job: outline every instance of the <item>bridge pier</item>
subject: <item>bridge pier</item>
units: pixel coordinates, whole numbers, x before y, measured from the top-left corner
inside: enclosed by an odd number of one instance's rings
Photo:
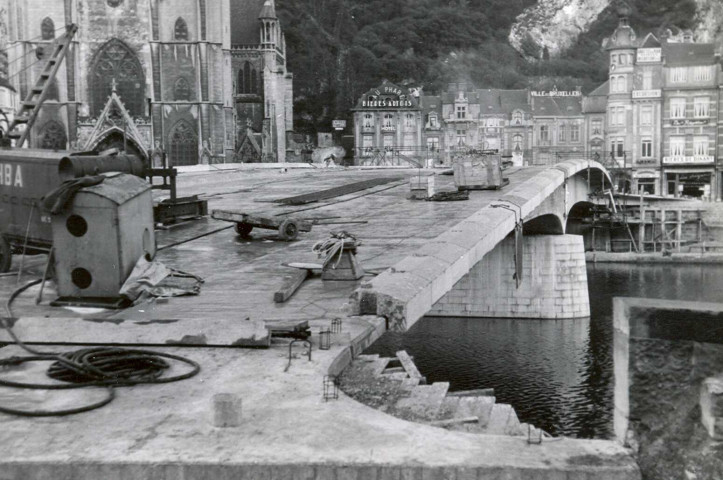
[[[518,289],[514,277],[514,236],[510,235],[489,252],[443,296],[434,305],[427,315],[440,316],[557,319],[587,317],[590,313],[583,237],[578,235],[524,235],[523,274],[522,281]]]

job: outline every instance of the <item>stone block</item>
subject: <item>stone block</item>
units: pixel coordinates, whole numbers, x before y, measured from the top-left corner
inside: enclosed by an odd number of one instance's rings
[[[710,437],[716,440],[723,440],[723,375],[716,377],[711,377],[704,380],[701,386],[700,395],[701,421],[703,425],[706,429]]]

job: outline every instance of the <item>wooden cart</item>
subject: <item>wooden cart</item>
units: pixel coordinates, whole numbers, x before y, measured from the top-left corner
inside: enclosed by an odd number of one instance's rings
[[[213,210],[211,216],[215,219],[236,223],[235,229],[238,234],[242,236],[248,236],[254,227],[258,228],[278,230],[280,239],[288,241],[294,240],[298,236],[298,232],[309,232],[312,228],[312,223],[308,221],[291,218],[258,216],[231,210]]]

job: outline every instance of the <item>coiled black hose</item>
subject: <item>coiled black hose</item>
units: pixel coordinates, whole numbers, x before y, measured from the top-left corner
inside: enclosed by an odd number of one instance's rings
[[[36,417],[70,415],[94,410],[110,403],[115,397],[115,387],[176,382],[193,377],[200,371],[200,364],[185,357],[150,350],[107,347],[86,348],[70,352],[60,353],[38,351],[24,344],[15,334],[9,321],[13,316],[11,305],[15,298],[24,291],[41,282],[37,279],[15,290],[7,300],[5,307],[8,318],[0,318],[0,326],[5,329],[19,346],[32,355],[23,357],[12,357],[0,359],[0,368],[20,365],[27,362],[40,361],[53,361],[47,372],[49,377],[66,383],[46,384],[17,382],[0,379],[0,386],[28,389],[58,390],[91,387],[104,387],[108,390],[106,397],[95,403],[65,410],[20,410],[0,405],[0,412],[14,415]],[[192,369],[185,373],[169,377],[162,377],[163,373],[170,368],[170,363],[164,359],[174,360],[189,365]]]

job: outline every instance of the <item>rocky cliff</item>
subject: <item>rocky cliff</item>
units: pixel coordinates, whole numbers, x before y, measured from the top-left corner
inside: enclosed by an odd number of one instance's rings
[[[528,58],[541,58],[546,48],[551,57],[559,56],[576,43],[580,35],[590,30],[599,19],[601,13],[608,7],[614,5],[614,0],[539,0],[537,4],[523,11],[516,19],[510,30],[509,41],[512,46]],[[719,0],[685,0],[679,3],[655,0],[631,0],[634,14],[647,24],[643,26],[649,30],[659,27],[674,25],[685,27],[694,27],[697,41],[720,43],[723,39],[723,2]],[[634,17],[630,24],[637,29],[641,27]],[[694,18],[688,13],[695,9]]]
[[[579,35],[585,32],[596,21],[599,14],[609,5],[611,0],[539,0],[538,4],[527,9],[518,16],[510,31],[509,40],[512,46],[529,58],[541,58],[546,47],[549,52],[550,56],[558,56],[575,43]]]

